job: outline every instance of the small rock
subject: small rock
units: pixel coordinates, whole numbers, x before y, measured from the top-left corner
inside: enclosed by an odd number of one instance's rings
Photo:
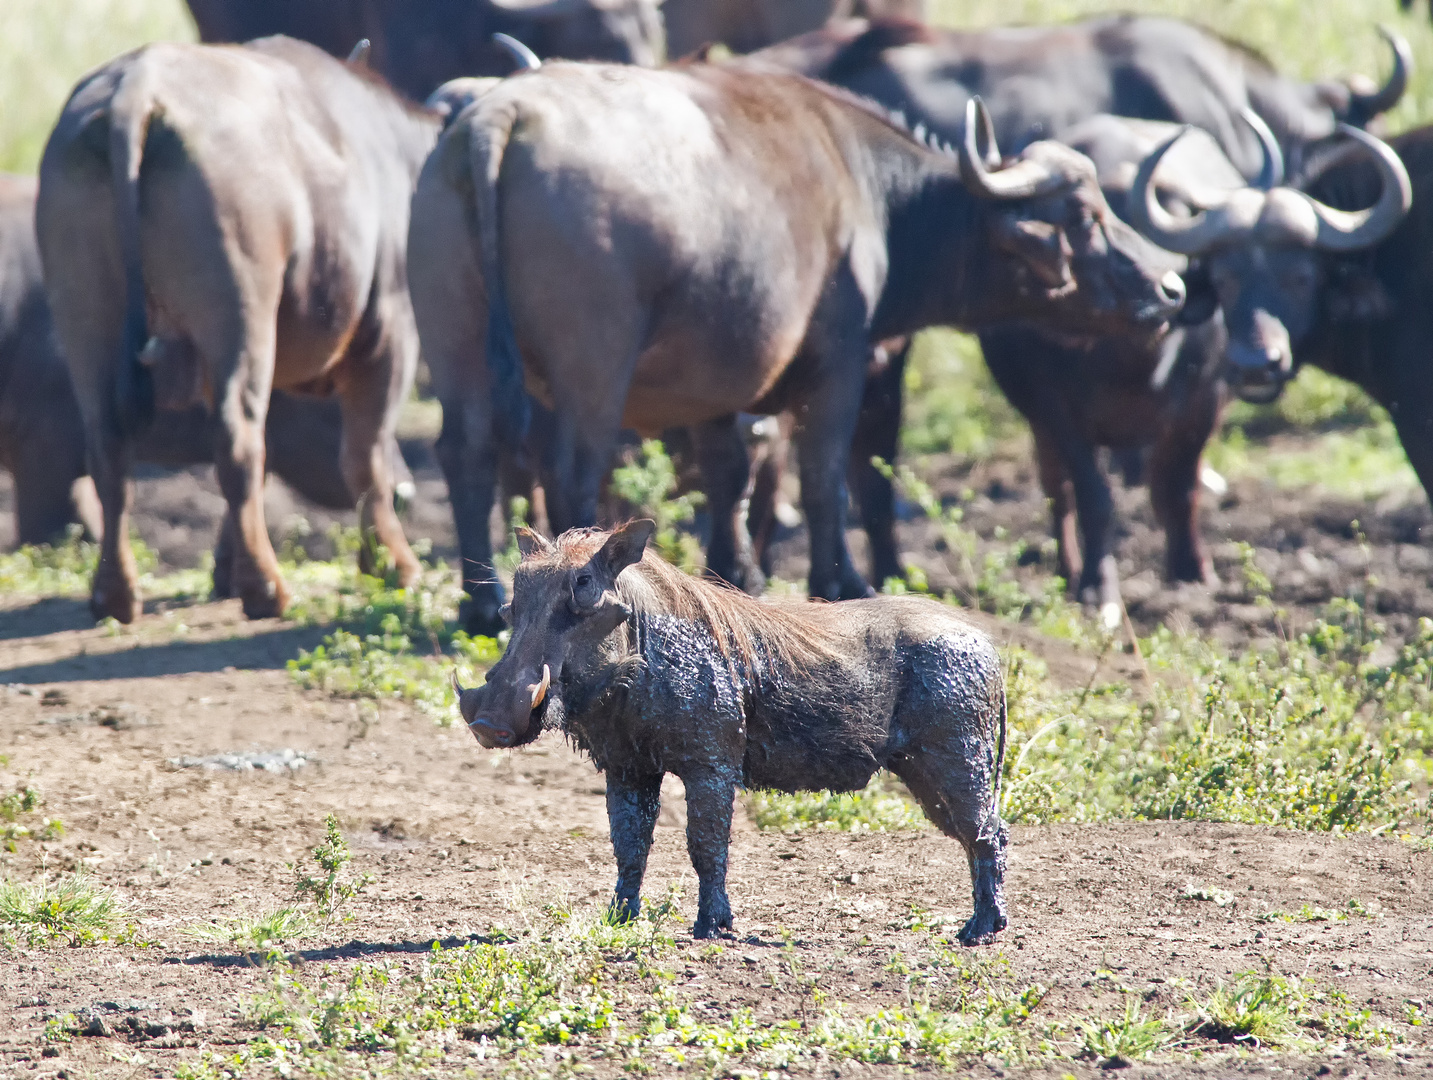
[[[91,1014],[89,1022],[81,1031],[82,1036],[95,1037],[113,1037],[113,1030],[103,1017],[97,1014]]]

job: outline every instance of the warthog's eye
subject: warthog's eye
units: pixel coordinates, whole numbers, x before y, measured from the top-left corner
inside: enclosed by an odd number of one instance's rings
[[[591,585],[592,579],[590,574],[579,574],[576,579],[576,587],[580,589],[586,589]]]

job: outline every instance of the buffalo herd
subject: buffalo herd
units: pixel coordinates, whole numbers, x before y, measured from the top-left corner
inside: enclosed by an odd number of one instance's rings
[[[832,601],[860,597],[899,571],[889,470],[896,454],[909,335],[939,324],[976,332],[995,381],[1030,423],[1063,575],[1112,624],[1121,611],[1111,495],[1098,455],[1106,447],[1147,478],[1173,581],[1213,581],[1197,522],[1203,448],[1231,397],[1268,403],[1305,362],[1357,383],[1388,410],[1425,489],[1433,482],[1433,392],[1421,366],[1433,329],[1419,289],[1433,274],[1424,187],[1433,175],[1433,137],[1422,129],[1385,141],[1376,130],[1409,85],[1410,48],[1387,30],[1392,62],[1386,79],[1290,80],[1254,52],[1183,20],[1120,14],[1051,26],[959,31],[928,27],[920,0],[188,0],[204,45],[153,44],[86,75],[70,96],[46,147],[38,181],[0,176],[0,463],[14,475],[18,540],[41,543],[79,520],[102,541],[91,610],[127,623],[141,610],[129,532],[131,466],[213,461],[228,508],[216,545],[214,588],[256,618],[281,614],[289,600],[264,520],[261,486],[269,470],[325,506],[353,506],[405,585],[419,570],[393,502],[409,479],[394,432],[421,361],[444,416],[437,447],[458,531],[468,631],[494,634],[509,615],[493,568],[492,511],[512,475],[539,486],[554,531],[597,524],[606,476],[625,432],[678,433],[708,501],[708,573],[752,593],[762,586],[760,536],[774,485],[753,468],[749,416],[776,415],[794,447],[811,547],[809,593]],[[871,540],[872,573],[857,569],[845,540],[852,497]]]

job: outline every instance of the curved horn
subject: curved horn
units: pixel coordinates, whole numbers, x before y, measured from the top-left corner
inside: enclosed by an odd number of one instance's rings
[[[1396,106],[1407,90],[1413,63],[1411,47],[1404,37],[1385,25],[1380,25],[1378,29],[1390,46],[1394,55],[1394,67],[1384,85],[1376,91],[1362,94],[1355,92],[1350,94],[1350,117],[1365,123]]]
[[[530,697],[531,701],[530,710],[536,710],[545,699],[551,683],[551,679],[549,666],[544,664],[541,682],[529,686]]]
[[[493,42],[505,49],[512,57],[519,70],[538,70],[542,65],[542,60],[526,45],[509,35],[499,32],[492,35]]]
[[[986,164],[987,156],[979,152],[979,134],[985,134],[989,140],[987,154],[999,160],[998,148],[993,137],[993,124],[987,108],[980,97],[974,96],[967,102],[964,137],[960,149],[960,165],[962,178],[967,188],[977,196],[1000,200],[1009,200],[1033,197],[1050,189],[1058,177],[1042,163],[1027,159],[1001,170],[989,169]]]
[[[371,40],[365,37],[358,40],[344,62],[350,66],[367,65],[371,48]]]
[[[1340,133],[1358,142],[1372,157],[1380,175],[1382,187],[1378,201],[1369,209],[1352,212],[1337,210],[1303,193],[1319,220],[1318,232],[1314,242],[1316,247],[1328,251],[1344,252],[1363,249],[1379,242],[1391,233],[1412,206],[1412,189],[1408,173],[1397,153],[1388,144],[1360,129],[1341,123],[1338,129]]]
[[[1186,220],[1177,218],[1168,212],[1158,200],[1153,179],[1158,166],[1176,142],[1192,129],[1186,125],[1160,145],[1141,163],[1132,187],[1128,205],[1131,223],[1154,243],[1169,251],[1188,256],[1196,255],[1206,250],[1227,232],[1227,224],[1217,215],[1206,209]]]
[[[1281,148],[1271,130],[1261,116],[1248,107],[1240,109],[1240,116],[1256,135],[1262,149],[1262,162],[1260,174],[1255,183],[1258,188],[1267,191],[1283,182],[1285,171],[1285,164]]]

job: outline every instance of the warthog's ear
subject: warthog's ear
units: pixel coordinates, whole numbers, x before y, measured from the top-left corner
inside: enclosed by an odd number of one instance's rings
[[[627,567],[635,564],[641,560],[646,546],[655,529],[655,522],[646,518],[630,522],[616,530],[608,539],[594,561],[612,582]]]
[[[520,553],[524,559],[551,555],[555,549],[554,545],[539,533],[525,526],[519,526],[516,530],[516,540]]]

